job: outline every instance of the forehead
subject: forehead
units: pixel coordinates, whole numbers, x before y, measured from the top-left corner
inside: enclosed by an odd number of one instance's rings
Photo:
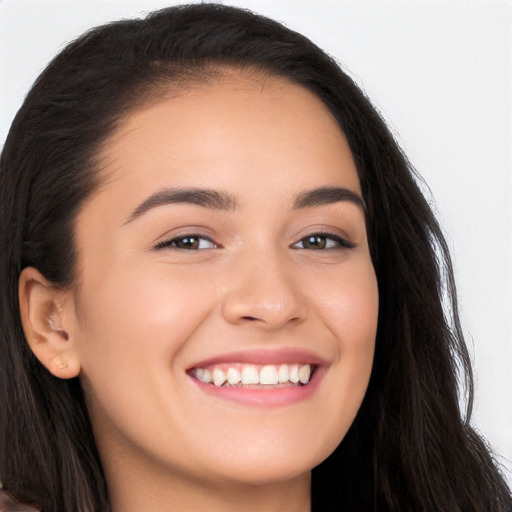
[[[230,189],[243,194],[261,193],[262,182],[276,189],[288,190],[292,194],[294,189],[311,189],[320,186],[344,186],[360,193],[359,180],[347,142],[333,115],[318,97],[303,87],[285,79],[260,75],[229,74],[212,82],[194,84],[186,89],[159,95],[158,99],[130,113],[105,145],[100,157],[103,186],[101,191],[114,190],[124,198],[149,195],[159,188],[187,186]]]

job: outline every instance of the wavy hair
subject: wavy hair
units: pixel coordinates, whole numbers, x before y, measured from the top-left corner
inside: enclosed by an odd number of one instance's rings
[[[473,388],[470,362],[459,323],[451,260],[440,227],[420,190],[416,174],[372,104],[336,62],[306,38],[269,19],[241,9],[212,4],[173,7],[152,13],[143,19],[120,21],[93,29],[66,47],[37,79],[13,123],[0,159],[0,390],[0,478],[5,488],[27,502],[38,503],[44,512],[103,511],[109,510],[107,487],[95,445],[79,378],[64,381],[54,377],[35,359],[23,335],[18,304],[18,277],[23,268],[34,265],[49,281],[60,287],[71,286],[75,279],[74,221],[83,203],[99,185],[97,154],[128,113],[154,100],[170,88],[178,91],[194,83],[208,82],[228,69],[253,70],[301,84],[322,100],[335,117],[347,139],[356,165],[367,210],[367,226],[371,255],[378,281],[380,307],[374,364],[367,393],[353,425],[333,454],[312,472],[312,507],[314,511],[508,512],[512,504],[509,490],[486,444],[469,425]],[[459,410],[459,393],[467,393],[468,411]]]

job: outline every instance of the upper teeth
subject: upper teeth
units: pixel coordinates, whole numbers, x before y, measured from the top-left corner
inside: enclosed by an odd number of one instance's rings
[[[296,384],[299,383],[306,384],[309,382],[311,374],[311,366],[308,364],[292,364],[266,365],[259,369],[254,365],[249,365],[238,364],[227,367],[221,368],[217,366],[212,368],[198,367],[193,370],[193,373],[198,380],[207,383],[212,383],[216,386],[229,385],[233,386],[242,385],[274,385],[288,383]]]

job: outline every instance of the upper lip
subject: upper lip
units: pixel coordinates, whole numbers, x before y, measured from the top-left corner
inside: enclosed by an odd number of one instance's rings
[[[271,350],[266,349],[260,350],[243,350],[221,354],[200,361],[192,365],[189,369],[225,363],[242,363],[259,365],[274,364],[290,364],[297,363],[310,364],[318,366],[322,366],[327,364],[326,360],[317,354],[308,350],[295,348],[284,348]]]

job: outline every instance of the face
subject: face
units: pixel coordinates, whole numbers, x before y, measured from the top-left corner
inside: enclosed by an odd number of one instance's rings
[[[105,147],[102,155],[104,184],[85,204],[75,225],[79,257],[77,285],[73,291],[76,322],[74,337],[80,361],[82,381],[100,453],[108,471],[110,459],[123,460],[125,465],[145,468],[146,474],[168,474],[201,481],[262,483],[290,479],[309,472],[336,448],[352,422],[364,396],[372,366],[378,310],[378,288],[369,252],[359,181],[347,142],[329,111],[312,93],[280,79],[250,79],[230,77],[217,84],[200,86],[131,114]]]

